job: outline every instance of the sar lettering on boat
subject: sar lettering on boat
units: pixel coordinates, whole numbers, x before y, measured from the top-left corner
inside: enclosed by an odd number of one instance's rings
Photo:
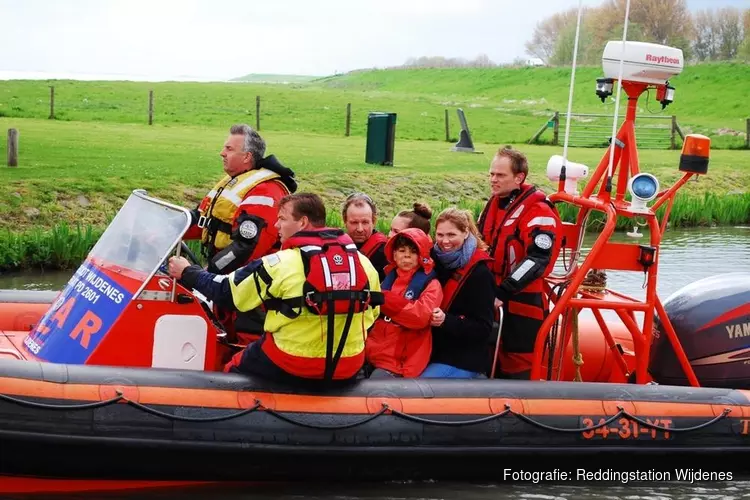
[[[63,363],[85,363],[91,353],[119,318],[131,299],[133,294],[122,284],[117,283],[117,275],[111,271],[110,266],[98,264],[93,258],[88,258],[78,269],[61,293],[60,297],[42,318],[24,341],[25,348],[44,361]]]

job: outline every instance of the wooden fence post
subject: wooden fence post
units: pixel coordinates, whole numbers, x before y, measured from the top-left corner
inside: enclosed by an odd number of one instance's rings
[[[673,124],[675,132],[680,136],[681,140],[683,140],[684,142],[685,137],[683,132],[678,123],[675,115],[674,118]]]
[[[350,136],[351,110],[351,103],[347,103],[346,112],[345,134],[346,138]]]
[[[54,108],[54,86],[50,86],[50,110],[49,119],[55,119]]]
[[[10,167],[16,167],[18,164],[18,130],[13,128],[8,129],[7,140],[7,165]]]
[[[256,130],[259,131],[260,129],[260,96],[256,96]]]
[[[534,144],[538,139],[546,130],[549,126],[549,122],[554,122],[553,124],[555,129],[559,128],[558,127],[559,121],[559,112],[556,111],[554,115],[550,116],[535,134],[529,139],[528,144]]]
[[[153,112],[154,106],[153,108],[154,103],[153,98],[153,90],[149,90],[149,97],[148,118],[148,124],[152,126],[153,120]]]
[[[445,140],[446,142],[450,142],[450,138],[449,119],[449,114],[448,109],[445,109]]]
[[[553,144],[555,145],[559,145],[559,111],[556,111],[553,118],[554,123],[553,128]]]

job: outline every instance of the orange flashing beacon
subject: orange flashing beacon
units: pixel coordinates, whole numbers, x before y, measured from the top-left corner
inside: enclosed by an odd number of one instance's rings
[[[708,167],[710,148],[710,138],[704,135],[698,134],[689,134],[685,136],[679,164],[679,170],[685,172],[690,172],[698,174],[706,174]]]

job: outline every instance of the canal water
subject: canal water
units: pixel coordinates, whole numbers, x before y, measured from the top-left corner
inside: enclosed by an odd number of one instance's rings
[[[681,484],[672,482],[656,483],[645,485],[600,485],[595,483],[571,486],[547,484],[483,483],[466,483],[431,481],[405,481],[377,483],[348,483],[344,477],[341,483],[317,484],[253,484],[245,486],[202,486],[197,488],[131,493],[97,494],[96,498],[107,499],[194,500],[209,498],[213,500],[373,500],[377,499],[400,500],[617,500],[737,500],[750,498],[750,481],[731,481],[695,484]],[[93,498],[89,494],[64,498]]]
[[[740,480],[701,483],[667,482],[617,484],[604,484],[594,481],[572,485],[561,484],[499,483],[461,483],[434,481],[408,481],[356,484],[344,482],[349,478],[341,477],[342,483],[308,484],[301,483],[267,484],[247,487],[223,486],[187,490],[108,494],[97,496],[103,498],[202,499],[323,499],[330,498],[346,500],[385,498],[390,499],[502,500],[507,499],[542,500],[563,500],[567,499],[602,500],[713,499],[732,500],[750,497],[750,481]],[[746,227],[681,229],[667,231],[662,243],[659,272],[658,292],[663,300],[681,288],[699,279],[724,273],[741,272],[750,273],[750,226]],[[59,290],[68,280],[72,271],[48,273],[30,272],[12,275],[0,275],[0,288]],[[632,272],[613,272],[608,275],[608,287],[638,298],[643,298],[644,274]],[[619,241],[636,241],[624,233],[618,233],[614,238]],[[584,246],[591,248],[595,234],[588,234]],[[645,235],[639,242],[648,245],[648,239]]]
[[[663,301],[672,293],[697,280],[719,274],[733,272],[750,272],[750,226],[717,228],[697,228],[670,230],[664,235],[660,251],[658,292]],[[0,274],[0,289],[60,290],[70,278],[74,270],[52,272],[28,271],[21,273],[12,273]],[[612,272],[607,275],[608,287],[637,298],[644,298],[644,273],[628,272]],[[640,238],[632,238],[624,232],[619,232],[612,236],[612,241],[627,242],[649,243],[648,233]],[[585,235],[584,244],[584,252],[589,249],[598,235],[590,232]]]

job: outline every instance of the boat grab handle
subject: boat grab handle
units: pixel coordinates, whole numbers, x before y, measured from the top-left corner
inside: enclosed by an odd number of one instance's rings
[[[15,357],[16,359],[21,360],[25,360],[17,351],[9,349],[6,349],[0,348],[0,355],[5,354],[11,355]]]
[[[497,359],[499,352],[501,336],[504,315],[503,306],[497,308],[499,316],[498,323],[497,338],[494,353],[492,366],[489,379],[493,379],[495,376],[496,367],[497,363]]]

